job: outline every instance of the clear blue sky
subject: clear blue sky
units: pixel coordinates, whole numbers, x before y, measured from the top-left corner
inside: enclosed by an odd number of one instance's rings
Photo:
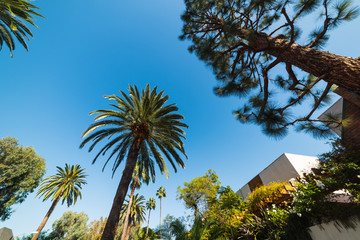
[[[238,107],[238,100],[234,98],[218,98],[212,93],[216,82],[210,69],[186,50],[189,43],[178,40],[182,26],[180,16],[184,9],[182,0],[106,0],[73,0],[51,1],[40,0],[34,2],[41,10],[46,19],[35,19],[40,29],[33,29],[34,36],[29,45],[28,53],[19,44],[12,59],[5,46],[0,53],[1,74],[0,97],[1,108],[0,127],[0,138],[7,136],[17,137],[22,145],[31,146],[47,161],[47,175],[55,174],[55,166],[62,166],[66,163],[79,164],[88,172],[88,185],[84,186],[83,199],[72,207],[58,205],[45,228],[50,229],[52,223],[68,210],[87,213],[91,221],[108,215],[120,176],[121,166],[113,179],[109,168],[101,172],[103,158],[91,166],[95,152],[90,154],[84,149],[80,151],[81,134],[94,119],[87,114],[94,110],[108,108],[109,101],[104,99],[103,95],[117,94],[120,90],[126,90],[129,83],[142,87],[149,83],[162,89],[171,96],[169,102],[176,102],[189,127],[185,146],[188,157],[185,170],[180,169],[176,175],[171,171],[169,180],[158,174],[155,184],[143,187],[140,191],[146,198],[155,197],[156,190],[161,186],[166,187],[168,196],[163,202],[163,217],[167,214],[182,216],[185,210],[182,202],[176,200],[176,188],[184,182],[202,175],[209,169],[215,170],[224,186],[228,185],[236,191],[260,171],[284,152],[315,156],[329,150],[325,140],[314,140],[311,136],[292,132],[282,140],[276,141],[263,135],[259,127],[251,125],[242,125],[232,117],[232,111]],[[15,212],[10,219],[0,224],[13,229],[14,235],[27,234],[36,230],[52,202],[43,202],[32,193],[21,205],[15,205]],[[338,54],[354,57],[360,56],[358,45],[360,20],[358,19],[333,31],[331,40],[325,49]],[[159,222],[159,208],[152,214],[150,226],[155,227]]]

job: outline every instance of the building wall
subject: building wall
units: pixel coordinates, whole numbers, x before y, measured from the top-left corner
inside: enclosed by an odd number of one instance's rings
[[[251,180],[240,189],[237,193],[240,196],[245,200],[251,192],[257,187],[263,185],[267,185],[273,182],[284,182],[288,181],[293,178],[299,177],[306,173],[310,172],[311,168],[315,167],[318,163],[318,159],[315,157],[284,153],[263,170]]]
[[[349,119],[351,121],[346,125],[344,127],[343,136],[342,136],[344,141],[352,144],[356,144],[359,145],[360,143],[360,107],[357,105],[349,101],[345,100],[344,106],[345,110],[344,117],[345,119]]]
[[[264,185],[268,185],[273,182],[283,182],[288,181],[292,178],[295,178],[300,176],[298,171],[295,168],[291,162],[286,154],[283,154],[278,158],[262,171],[259,174],[262,180]]]

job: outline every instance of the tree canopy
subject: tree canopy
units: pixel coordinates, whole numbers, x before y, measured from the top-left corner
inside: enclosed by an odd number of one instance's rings
[[[220,182],[218,179],[218,175],[212,170],[208,170],[208,172],[203,176],[195,178],[189,182],[185,182],[183,188],[179,187],[177,191],[178,195],[178,199],[184,200],[186,207],[194,211],[194,215],[198,216],[199,213],[202,217],[209,209],[209,203],[212,199],[216,198],[218,191],[220,187]]]
[[[50,235],[51,239],[76,240],[86,239],[86,235],[88,232],[88,224],[87,226],[88,216],[84,213],[79,213],[68,211],[63,214],[61,218],[55,221],[52,226],[53,230]]]
[[[33,192],[35,188],[39,185],[41,179],[45,172],[46,163],[44,159],[38,155],[32,147],[24,147],[19,144],[17,139],[11,137],[0,139],[0,219],[5,220],[10,217],[12,211],[11,206],[14,204],[23,202],[25,200],[29,193]]]
[[[269,135],[279,138],[286,134],[289,126],[296,126],[296,129],[312,132],[315,137],[328,136],[330,132],[327,127],[314,118],[314,112],[325,104],[329,102],[329,93],[332,87],[336,85],[354,94],[360,95],[360,60],[342,56],[320,50],[329,38],[328,33],[345,21],[351,20],[358,16],[359,8],[354,6],[350,0],[298,0],[294,1],[282,0],[185,0],[186,10],[182,17],[184,24],[181,39],[189,39],[192,43],[188,50],[195,52],[198,57],[211,67],[220,83],[215,89],[215,93],[219,96],[235,95],[246,99],[242,107],[234,111],[234,116],[242,122],[248,122],[261,125],[264,132]],[[312,19],[320,18],[322,23],[309,33],[303,30],[302,21],[308,14]],[[311,108],[307,113],[296,114],[296,106],[309,104]],[[343,124],[338,116],[328,116],[325,124]],[[281,98],[277,93],[281,92]]]

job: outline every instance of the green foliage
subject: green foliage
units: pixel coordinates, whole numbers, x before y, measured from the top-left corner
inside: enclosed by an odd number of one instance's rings
[[[308,213],[316,216],[325,211],[329,206],[328,200],[335,196],[332,192],[339,190],[347,190],[358,202],[360,195],[360,150],[356,147],[351,146],[347,144],[342,143],[340,139],[331,142],[332,148],[330,152],[321,155],[319,159],[320,161],[320,166],[314,170],[314,173],[307,176],[298,186],[298,190],[295,195],[294,204],[295,202],[296,211],[304,214]]]
[[[266,208],[268,203],[264,201],[267,201],[265,200],[271,201],[272,198],[273,200],[273,195],[281,189],[285,187],[286,182],[282,183],[273,182],[268,185],[264,185],[257,188],[248,195],[247,201],[248,207],[253,210],[256,209],[262,209]]]
[[[118,167],[129,152],[131,147],[136,142],[140,141],[140,148],[138,156],[138,162],[141,162],[139,172],[139,176],[144,171],[150,171],[150,176],[155,176],[154,159],[162,172],[168,177],[168,171],[163,156],[164,154],[176,172],[175,162],[184,169],[185,165],[176,151],[179,151],[186,156],[182,141],[184,138],[185,132],[180,128],[185,128],[188,126],[182,122],[183,116],[175,113],[179,109],[173,104],[165,105],[169,97],[168,95],[163,96],[164,91],[157,93],[157,87],[151,90],[149,84],[140,92],[136,86],[129,86],[130,97],[122,91],[120,91],[122,97],[114,96],[104,96],[110,100],[115,100],[118,105],[111,105],[117,110],[98,110],[89,114],[98,114],[95,118],[95,123],[91,124],[88,128],[82,135],[85,139],[80,146],[81,149],[87,142],[94,141],[89,148],[89,153],[101,140],[106,139],[110,140],[99,152],[93,160],[94,164],[100,155],[105,155],[107,151],[112,148],[112,152],[104,165],[104,167],[115,154],[116,157],[112,169],[114,174]]]
[[[209,213],[207,214],[210,221],[208,221],[208,233],[209,239],[236,239],[237,235],[237,230],[250,216],[246,208],[246,204],[229,186],[225,188],[220,188],[217,198],[213,198],[210,202],[210,206]]]
[[[209,170],[204,176],[198,177],[194,179],[189,183],[185,182],[183,188],[178,187],[177,194],[177,199],[182,199],[185,203],[186,208],[193,210],[196,217],[199,213],[202,216],[204,216],[208,210],[210,205],[209,203],[212,199],[216,198],[220,185],[217,174],[213,170]]]
[[[56,240],[83,240],[87,239],[86,235],[88,231],[87,220],[88,222],[88,216],[84,213],[79,213],[68,211],[63,214],[61,218],[55,221],[52,226],[53,230],[50,234],[51,239]]]
[[[57,174],[50,176],[46,178],[41,182],[41,186],[38,191],[37,196],[44,196],[43,201],[44,201],[50,198],[54,200],[58,198],[62,198],[62,203],[67,202],[67,206],[72,206],[70,205],[76,204],[77,199],[82,197],[81,193],[82,185],[87,183],[85,179],[87,175],[85,174],[84,169],[81,168],[80,165],[71,165],[65,164],[65,168],[57,167]]]
[[[186,228],[186,222],[185,218],[181,217],[182,218],[176,218],[172,216],[168,215],[167,215],[164,220],[162,226],[161,235],[161,239],[172,240],[185,240],[188,232]]]
[[[0,3],[0,41],[1,48],[4,42],[8,47],[10,51],[12,57],[12,51],[15,49],[15,45],[13,35],[27,51],[28,47],[26,41],[27,39],[29,42],[29,37],[33,36],[30,30],[26,25],[26,23],[37,27],[33,21],[35,15],[36,16],[43,17],[35,11],[40,9],[28,2],[30,1],[22,0],[1,0]]]
[[[224,96],[234,95],[245,99],[243,106],[234,111],[234,116],[242,123],[252,123],[260,125],[264,133],[275,138],[280,138],[286,135],[289,126],[295,126],[300,130],[306,131],[317,137],[328,137],[331,133],[328,127],[324,126],[313,117],[313,113],[329,102],[329,93],[332,82],[321,75],[328,70],[306,67],[311,60],[309,55],[301,57],[307,61],[302,65],[297,62],[290,62],[289,57],[285,60],[281,56],[286,54],[291,55],[290,51],[286,52],[292,44],[296,42],[305,48],[322,48],[329,38],[327,33],[343,22],[351,20],[359,15],[359,8],[354,6],[352,1],[348,0],[333,1],[329,0],[298,0],[292,1],[282,0],[185,0],[186,9],[182,16],[183,24],[183,32],[180,38],[190,40],[192,44],[189,48],[189,52],[193,52],[212,69],[220,84],[215,89],[215,95]],[[319,17],[323,23],[306,36],[299,27],[300,19],[309,14],[314,19]],[[306,113],[297,110],[297,106],[307,104],[310,110]],[[282,62],[285,68],[281,76],[276,77],[274,72],[278,72]],[[334,123],[342,124],[342,119],[328,120],[327,124]],[[311,82],[313,72],[321,73]],[[329,83],[324,85],[318,84],[322,78]],[[355,91],[349,87],[348,91]],[[281,93],[280,97],[275,92]],[[287,50],[284,46],[290,46]]]
[[[158,239],[158,235],[156,234],[154,230],[150,229],[149,228],[147,236],[146,234],[146,227],[142,227],[144,228],[140,228],[137,235],[138,239],[139,240],[153,240]]]
[[[0,140],[0,219],[3,221],[9,218],[12,212],[11,208],[13,204],[21,203],[25,200],[29,193],[33,192],[35,188],[39,185],[41,179],[45,172],[45,161],[43,158],[36,154],[35,150],[31,147],[26,147],[20,146],[15,138],[7,137]]]

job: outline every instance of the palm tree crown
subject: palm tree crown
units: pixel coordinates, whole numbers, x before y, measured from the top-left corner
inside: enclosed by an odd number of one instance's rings
[[[161,199],[162,197],[166,198],[166,189],[162,186],[157,190],[156,195],[157,197]]]
[[[132,202],[130,208],[129,222],[133,224],[138,224],[142,223],[145,219],[145,200],[144,196],[137,194],[135,194]],[[121,213],[121,218],[124,219],[125,219],[126,212],[128,205],[129,201],[125,199],[125,203],[123,205]]]
[[[156,202],[154,198],[148,198],[150,199],[146,202],[146,206],[147,210],[154,210],[156,207]]]
[[[86,175],[83,169],[78,165],[68,166],[70,165],[66,164],[64,169],[57,167],[57,174],[48,177],[43,180],[36,196],[44,196],[43,201],[47,200],[51,197],[53,201],[51,206],[34,235],[33,234],[32,240],[36,240],[40,234],[47,222],[58,202],[62,199],[62,205],[66,201],[68,206],[75,204],[78,198],[82,199],[81,198],[81,193],[82,185],[86,183]]]
[[[46,178],[42,181],[40,189],[38,191],[37,196],[44,196],[43,202],[44,201],[51,197],[52,201],[58,198],[58,197],[62,198],[62,205],[66,201],[68,206],[76,203],[77,199],[82,197],[81,193],[82,185],[87,183],[85,179],[86,175],[83,170],[79,165],[75,165],[69,166],[71,165],[66,164],[64,169],[57,166],[57,174],[50,176]]]
[[[116,155],[112,170],[114,173],[135,142],[140,145],[138,159],[142,166],[139,170],[141,175],[141,171],[149,169],[151,177],[155,176],[154,163],[154,158],[161,172],[168,176],[168,171],[162,153],[166,156],[176,172],[176,167],[174,161],[181,167],[185,167],[184,163],[176,151],[177,150],[186,156],[182,141],[184,138],[185,132],[180,128],[188,126],[180,121],[184,118],[181,114],[172,113],[179,109],[173,104],[163,106],[168,100],[169,96],[163,96],[164,90],[157,94],[157,86],[151,92],[148,84],[141,94],[136,87],[129,85],[130,97],[121,91],[122,98],[116,95],[104,97],[116,101],[117,105],[110,104],[117,110],[97,110],[89,114],[98,114],[95,118],[95,123],[91,124],[88,128],[82,135],[86,139],[81,143],[80,148],[90,141],[94,141],[89,148],[89,153],[103,139],[114,138],[102,148],[93,160],[93,164],[101,154],[105,155],[108,150],[112,147],[112,151],[104,165],[104,167],[113,156]]]
[[[40,9],[25,0],[0,0],[0,46],[2,47],[4,41],[12,53],[15,48],[14,40],[12,36],[14,35],[18,41],[22,44],[25,49],[28,50],[26,40],[30,40],[28,36],[32,36],[30,29],[23,23],[26,22],[34,26],[36,26],[33,20],[34,16],[42,16],[33,10]]]

